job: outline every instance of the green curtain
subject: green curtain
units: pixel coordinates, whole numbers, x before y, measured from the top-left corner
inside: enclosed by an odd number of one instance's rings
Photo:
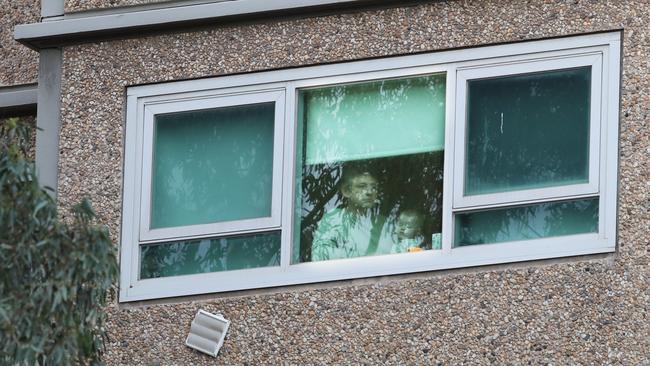
[[[305,147],[305,164],[319,164],[444,150],[445,94],[445,74],[432,75],[352,84],[300,91],[300,100],[306,136]]]

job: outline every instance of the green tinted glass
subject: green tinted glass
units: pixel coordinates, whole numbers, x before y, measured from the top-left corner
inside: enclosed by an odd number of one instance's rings
[[[298,116],[298,143],[294,235],[292,262],[318,261],[434,249],[440,249],[442,206],[442,188],[444,153],[445,74],[437,74],[379,81],[374,81],[299,91]]]
[[[307,124],[304,131],[307,143],[305,147],[305,164],[319,164],[436,151],[442,151],[444,144],[445,91],[445,74],[432,75],[335,86],[301,91],[301,100],[305,120]]]
[[[156,116],[155,129],[151,202],[151,228],[157,228],[209,223],[271,216],[273,159],[274,103],[257,104],[161,115]]]
[[[554,186],[588,182],[591,67],[468,81],[466,149],[465,194],[470,195]]]
[[[254,235],[185,241],[141,246],[141,266],[140,275],[141,279],[223,271],[274,266],[280,266],[280,232],[272,232]]]
[[[598,231],[598,199],[587,199],[537,204],[533,205],[483,211],[456,215],[454,246],[460,246],[541,238],[586,233],[593,233]]]

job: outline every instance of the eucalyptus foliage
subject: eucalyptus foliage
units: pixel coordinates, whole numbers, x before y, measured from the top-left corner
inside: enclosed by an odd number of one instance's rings
[[[40,365],[99,364],[106,336],[103,326],[105,315],[102,310],[107,300],[108,292],[117,276],[117,267],[114,247],[110,241],[107,229],[97,225],[90,204],[85,200],[73,208],[72,219],[63,221],[58,218],[56,203],[38,184],[33,163],[25,157],[30,144],[29,127],[21,124],[17,119],[8,119],[0,127],[0,365]]]

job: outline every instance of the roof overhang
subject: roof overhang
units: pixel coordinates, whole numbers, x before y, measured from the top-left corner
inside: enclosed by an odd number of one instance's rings
[[[146,32],[174,31],[182,28],[206,26],[244,20],[267,19],[273,16],[280,17],[348,9],[358,8],[371,5],[404,4],[412,1],[380,0],[231,0],[206,3],[191,3],[175,2],[163,7],[159,4],[149,6],[117,9],[109,9],[67,14],[59,17],[49,18],[42,22],[16,26],[14,34],[15,40],[35,50],[83,42],[105,39],[139,36]]]

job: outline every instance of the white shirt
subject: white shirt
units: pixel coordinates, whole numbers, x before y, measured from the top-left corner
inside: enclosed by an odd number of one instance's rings
[[[344,208],[337,208],[323,215],[314,234],[312,246],[312,261],[346,258],[390,253],[393,243],[385,217],[375,214],[360,215],[349,211]],[[372,238],[376,244],[376,249],[374,244]]]

